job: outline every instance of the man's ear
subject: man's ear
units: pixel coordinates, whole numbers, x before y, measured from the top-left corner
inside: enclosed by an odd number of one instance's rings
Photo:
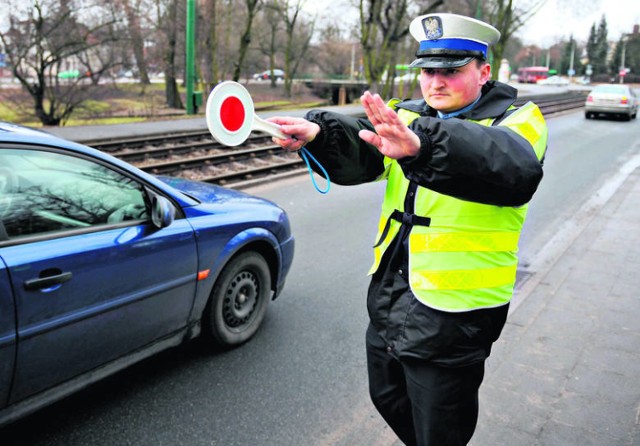
[[[488,63],[486,63],[481,66],[480,71],[481,69],[481,75],[479,81],[480,86],[482,86],[486,84],[491,78],[491,65]]]

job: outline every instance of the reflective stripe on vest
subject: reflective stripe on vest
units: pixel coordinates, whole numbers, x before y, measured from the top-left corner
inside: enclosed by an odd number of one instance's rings
[[[409,237],[409,284],[416,298],[428,306],[445,311],[456,312],[500,306],[508,303],[512,295],[516,277],[518,241],[527,210],[527,205],[516,207],[500,207],[461,200],[418,186],[414,200],[414,213],[430,223],[412,225]],[[383,254],[397,235],[403,221],[412,221],[404,211],[404,199],[410,184],[396,160],[385,158],[385,172],[381,179],[386,178],[387,184],[374,251],[374,263],[370,271],[371,275],[378,269]],[[543,117],[535,104],[527,103],[498,124],[507,127],[529,140],[538,158],[542,158],[546,149],[547,131]],[[400,108],[398,115],[407,125],[420,115]],[[486,119],[475,123],[491,127],[495,119]]]

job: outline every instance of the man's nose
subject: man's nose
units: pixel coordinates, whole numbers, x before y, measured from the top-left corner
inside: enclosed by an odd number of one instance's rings
[[[431,79],[431,84],[435,86],[441,86],[445,84],[446,82],[446,76],[444,73],[436,72],[432,74]]]

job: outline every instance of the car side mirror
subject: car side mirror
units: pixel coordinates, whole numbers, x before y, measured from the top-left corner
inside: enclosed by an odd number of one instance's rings
[[[174,221],[176,210],[173,204],[166,198],[153,193],[151,201],[151,215],[152,223],[159,229],[169,226]]]

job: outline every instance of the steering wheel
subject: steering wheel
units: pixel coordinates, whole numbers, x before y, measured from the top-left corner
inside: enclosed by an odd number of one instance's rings
[[[0,218],[9,212],[9,206],[12,200],[12,194],[17,191],[18,181],[18,177],[10,168],[2,166],[0,169]]]

